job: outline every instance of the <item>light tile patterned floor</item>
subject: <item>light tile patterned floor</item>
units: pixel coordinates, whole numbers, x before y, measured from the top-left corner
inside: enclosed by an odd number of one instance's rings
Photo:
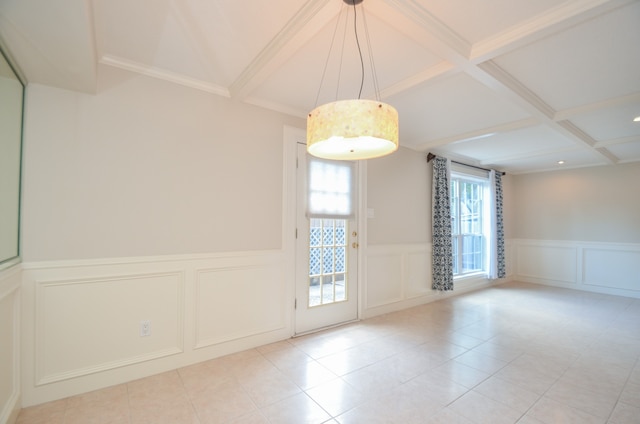
[[[388,423],[471,424],[640,423],[640,300],[528,284],[512,283],[451,298],[331,330],[265,346],[106,389],[24,409],[19,416],[18,424],[202,424],[225,423],[243,424],[318,423],[365,424]]]

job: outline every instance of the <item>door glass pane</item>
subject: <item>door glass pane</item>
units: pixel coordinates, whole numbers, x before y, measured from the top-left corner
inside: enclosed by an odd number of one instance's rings
[[[309,290],[308,303],[309,307],[318,306],[347,300],[346,294],[347,276],[347,221],[342,219],[327,219],[311,218],[310,222],[309,271]]]
[[[353,208],[354,201],[353,194],[354,165],[350,162],[323,161],[316,158],[310,158],[308,167],[309,171],[308,176],[308,197],[307,214],[310,216],[317,216],[352,217],[354,213]]]

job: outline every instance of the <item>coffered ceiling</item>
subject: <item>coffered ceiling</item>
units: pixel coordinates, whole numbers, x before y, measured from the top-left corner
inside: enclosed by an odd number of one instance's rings
[[[608,166],[640,160],[640,122],[632,122],[640,113],[640,0],[365,0],[355,15],[366,69],[362,98],[376,96],[370,73],[368,43],[372,48],[380,96],[400,112],[400,146],[513,173],[537,172],[559,168],[558,161],[565,161],[564,167]],[[313,107],[332,100],[357,97],[361,80],[361,66],[353,33],[354,9],[337,0],[4,0],[0,4],[0,34],[29,81],[95,94],[98,69],[102,66],[116,67],[304,118]],[[371,42],[367,43],[364,30],[365,22]],[[337,40],[330,50],[333,34]]]

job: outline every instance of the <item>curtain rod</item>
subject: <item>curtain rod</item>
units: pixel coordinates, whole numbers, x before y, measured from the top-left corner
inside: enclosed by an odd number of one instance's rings
[[[491,171],[491,169],[481,167],[464,163],[452,160],[450,162],[455,163],[460,165],[469,167],[486,171]],[[436,157],[436,155],[429,152],[427,156],[427,162],[429,162]],[[501,176],[507,174],[504,172],[500,172]]]

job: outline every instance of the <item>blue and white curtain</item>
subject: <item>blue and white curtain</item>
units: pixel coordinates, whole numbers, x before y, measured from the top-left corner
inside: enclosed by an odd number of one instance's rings
[[[490,244],[489,267],[489,273],[488,277],[491,279],[506,278],[506,272],[504,242],[503,213],[503,199],[501,174],[493,169],[490,173],[490,179],[491,193],[493,198],[491,202],[491,231]]]
[[[432,221],[433,225],[432,240],[432,268],[433,282],[432,287],[434,290],[445,291],[453,290],[453,267],[452,244],[451,213],[450,190],[450,162],[447,158],[435,157],[432,161],[433,168],[432,189]]]

